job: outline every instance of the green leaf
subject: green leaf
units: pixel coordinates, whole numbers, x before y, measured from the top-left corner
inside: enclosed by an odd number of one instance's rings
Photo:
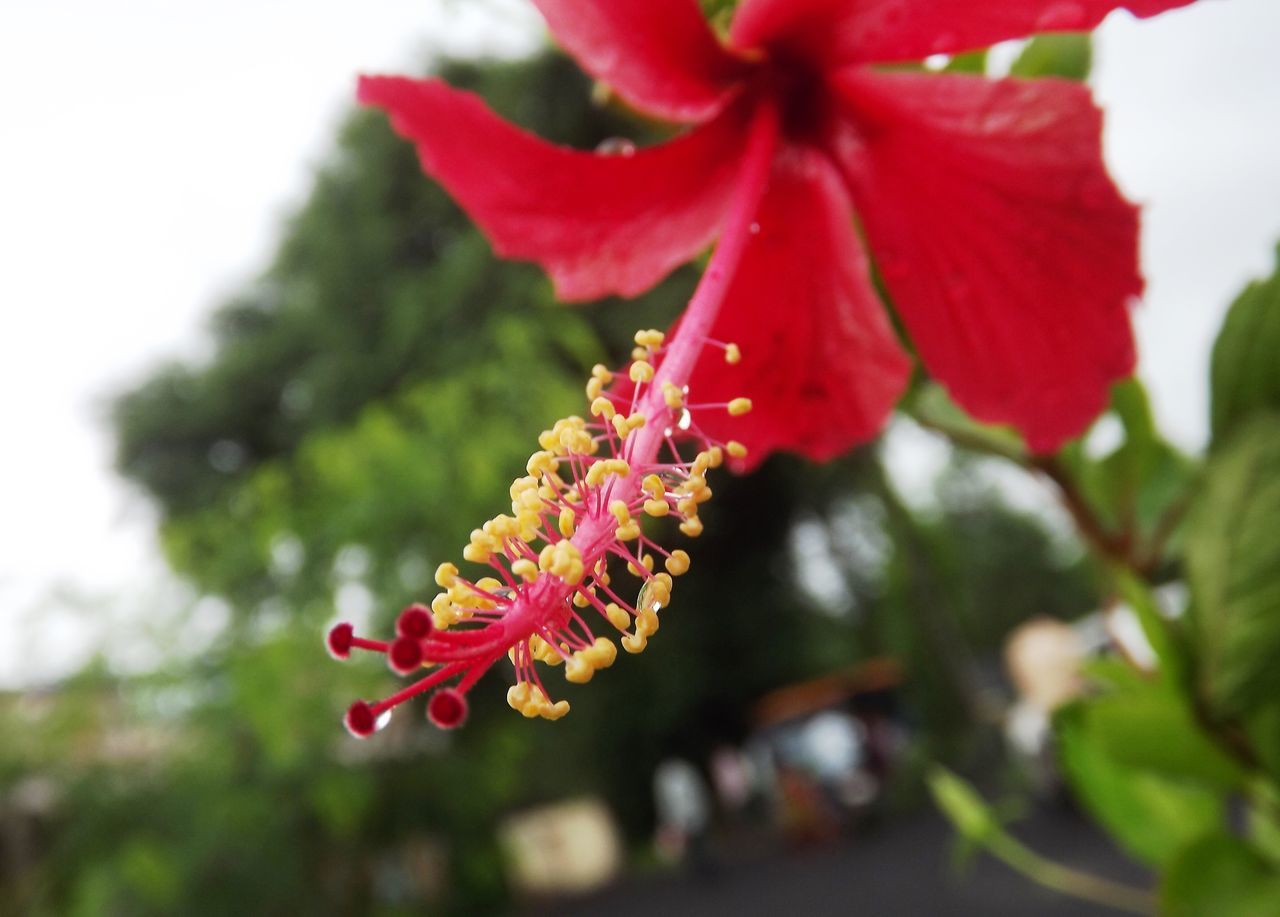
[[[1209,461],[1205,482],[1189,517],[1186,551],[1192,598],[1192,618],[1201,650],[1200,679],[1213,709],[1222,716],[1235,718],[1280,696],[1280,536],[1280,417],[1260,416],[1239,430]]]
[[[1118,764],[1149,771],[1168,777],[1190,780],[1223,790],[1239,789],[1246,779],[1242,769],[1207,737],[1190,712],[1176,696],[1154,685],[1142,695],[1117,695],[1101,697],[1082,704],[1084,727],[1098,743],[1101,749]]]
[[[1017,432],[1009,427],[985,424],[971,417],[951,399],[943,387],[933,382],[925,382],[913,388],[901,407],[923,426],[943,433],[959,446],[990,454],[1001,455],[1020,462],[1026,461],[1028,455],[1025,445]]]
[[[1252,415],[1260,411],[1280,411],[1280,270],[1280,248],[1277,248],[1277,270],[1267,279],[1251,283],[1232,304],[1214,346],[1211,365],[1211,427],[1215,446]]]
[[[1010,75],[1026,78],[1054,76],[1080,81],[1087,79],[1092,63],[1092,47],[1090,33],[1057,33],[1041,35],[1034,38],[1028,43],[1011,68]]]
[[[1136,379],[1129,379],[1113,385],[1109,410],[1123,425],[1125,438],[1121,445],[1100,460],[1091,460],[1080,446],[1064,450],[1062,457],[1070,466],[1090,506],[1112,529],[1132,531],[1143,539],[1155,535],[1170,511],[1184,497],[1194,466],[1189,459],[1160,437],[1155,427],[1145,387]]]
[[[1280,913],[1280,877],[1254,849],[1240,839],[1219,833],[1204,837],[1180,852],[1170,863],[1160,891],[1161,913],[1169,917],[1274,917]]]
[[[1252,746],[1262,765],[1276,782],[1280,785],[1280,699],[1251,713],[1246,720],[1246,730]]]
[[[1063,769],[1081,802],[1121,845],[1133,856],[1157,867],[1170,861],[1182,846],[1220,826],[1224,815],[1223,801],[1217,793],[1118,762],[1091,728],[1082,705],[1073,705],[1062,709],[1055,715],[1055,727]]]
[[[1248,838],[1258,851],[1262,855],[1275,867],[1280,869],[1280,787],[1263,777],[1258,777],[1251,784],[1248,796],[1249,803],[1246,813]]]

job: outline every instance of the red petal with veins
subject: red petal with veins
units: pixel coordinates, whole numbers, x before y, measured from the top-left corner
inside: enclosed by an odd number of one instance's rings
[[[672,141],[631,154],[601,155],[558,147],[500,119],[475,94],[453,89],[441,81],[367,76],[360,81],[359,100],[386,110],[396,131],[416,144],[423,169],[439,181],[482,229],[500,256],[538,262],[552,277],[561,300],[588,300],[615,293],[629,297],[643,292],[708,245],[717,232],[735,179],[745,127],[741,106],[735,106],[712,121]]]
[[[725,97],[749,66],[744,61],[728,53],[714,35],[694,0],[534,0],[558,42],[590,75],[606,83],[634,107],[663,119],[683,122],[704,120],[720,109]]]
[[[936,53],[952,53],[990,46],[1000,41],[1026,37],[1037,32],[1090,30],[1112,11],[1125,9],[1142,18],[1187,5],[1194,0],[855,0],[744,0],[733,21],[730,39],[733,46],[746,49],[780,48],[834,65],[855,63],[917,60]]]
[[[881,273],[925,365],[976,418],[1018,426],[1034,451],[1049,451],[1083,430],[1105,405],[1110,383],[1131,373],[1135,358],[1128,306],[1143,288],[1138,266],[1138,217],[1136,208],[1122,198],[1105,171],[1100,148],[1101,115],[1082,86],[1060,80],[992,81],[962,76],[872,72],[862,69],[842,73],[836,81],[861,138],[842,153],[845,172]]]
[[[815,460],[826,460],[871,437],[881,428],[905,385],[911,366],[869,281],[868,264],[851,222],[848,196],[833,165],[822,155],[793,146],[780,154],[758,216],[759,232],[753,235],[711,334],[715,339],[740,344],[742,360],[727,366],[713,349],[705,352],[689,382],[691,403],[726,401],[737,396],[750,396],[754,406],[749,414],[731,418],[723,408],[694,411],[697,424],[716,438],[741,440],[750,450],[745,466],[752,467],[777,448],[795,451]]]

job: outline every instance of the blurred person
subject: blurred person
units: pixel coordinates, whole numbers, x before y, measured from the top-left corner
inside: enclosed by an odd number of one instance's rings
[[[672,862],[686,862],[695,873],[704,874],[710,870],[709,830],[711,817],[710,798],[706,783],[696,767],[688,761],[680,758],[669,758],[659,764],[654,774],[653,787],[658,817],[656,845]]]

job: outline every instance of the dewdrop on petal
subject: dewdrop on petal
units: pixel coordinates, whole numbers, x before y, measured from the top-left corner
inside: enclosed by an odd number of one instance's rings
[[[700,534],[699,506],[712,496],[705,475],[729,456],[745,454],[739,443],[711,441],[693,422],[690,407],[686,379],[669,376],[664,362],[678,345],[656,330],[636,333],[637,358],[620,374],[597,364],[587,387],[589,417],[562,417],[538,437],[538,447],[510,488],[511,514],[499,514],[473,530],[461,553],[466,561],[485,567],[475,578],[451,562],[440,563],[433,578],[441,590],[429,606],[411,605],[397,617],[394,640],[381,641],[358,637],[347,622],[331,628],[326,642],[333,657],[346,660],[355,649],[381,653],[394,673],[418,679],[382,700],[354,702],[343,719],[348,731],[361,738],[374,734],[396,706],[427,694],[426,718],[440,728],[453,729],[466,722],[469,690],[496,663],[506,658],[514,668],[515,684],[507,692],[507,703],[524,717],[558,720],[569,712],[569,701],[554,699],[541,678],[540,666],[561,667],[567,683],[584,685],[617,660],[619,647],[631,654],[642,652],[660,628],[659,612],[672,601],[673,578],[690,570],[690,556],[683,548],[665,548],[656,539]],[[736,416],[750,409],[749,399],[741,398],[717,406]],[[629,398],[605,390],[618,378],[631,381]],[[618,578],[635,582],[635,605],[626,604]]]

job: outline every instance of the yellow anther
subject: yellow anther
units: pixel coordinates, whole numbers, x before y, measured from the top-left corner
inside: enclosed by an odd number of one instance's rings
[[[646,514],[652,517],[663,517],[669,514],[670,507],[665,499],[652,499],[644,501],[644,510]]]
[[[647,573],[643,574],[633,561],[628,561],[627,566],[628,572],[635,576],[643,579],[647,579],[647,574],[652,572],[654,565],[653,555],[647,554],[642,558],[641,563]]]
[[[522,711],[529,702],[531,685],[527,682],[521,682],[508,689],[507,696],[507,701],[510,707],[518,711]]]
[[[655,371],[653,366],[647,360],[641,359],[637,359],[630,367],[629,375],[632,382],[637,383],[649,383],[654,377]]]
[[[563,537],[567,538],[571,538],[575,532],[576,524],[576,515],[572,507],[564,507],[561,511],[558,518],[558,528]]]
[[[586,660],[596,669],[609,668],[617,658],[617,649],[612,641],[604,637],[597,637],[590,648],[581,652],[582,657]]]
[[[559,577],[568,585],[573,586],[580,582],[585,572],[580,552],[570,541],[564,540],[552,545],[545,546],[539,556],[538,567]]]
[[[665,338],[664,332],[653,329],[649,329],[635,332],[634,339],[636,345],[644,347],[656,348],[661,346]]]
[[[713,446],[704,453],[709,456],[709,463],[711,468],[718,468],[723,464],[724,452],[719,446]]]
[[[637,412],[630,415],[627,419],[627,425],[628,431],[633,431],[644,427],[647,422],[647,418],[641,413]]]
[[[615,474],[621,477],[626,477],[630,475],[630,465],[626,460],[616,458],[604,460],[607,468],[610,473]]]
[[[473,542],[463,547],[462,555],[465,560],[475,563],[488,563],[491,557],[493,552],[485,545]]]
[[[634,347],[631,354],[633,361],[645,360],[649,356],[649,352],[647,348],[639,347]]]
[[[613,373],[606,367],[602,364],[595,364],[592,369],[592,377],[598,380],[603,384],[608,384],[612,382],[614,377]]]
[[[585,391],[588,402],[592,402],[603,395],[604,387],[604,383],[598,378],[593,377],[586,382]]]
[[[635,624],[635,632],[636,636],[650,637],[659,630],[659,620],[657,612],[651,609],[644,609],[639,611]]]
[[[590,411],[593,416],[602,417],[606,420],[611,420],[616,413],[616,409],[611,401],[607,398],[601,396],[592,400],[590,407]]]
[[[492,544],[493,550],[501,549],[501,544],[506,538],[516,537],[519,526],[514,518],[503,513],[485,523],[482,530],[490,536],[491,540],[497,539]]]
[[[529,682],[521,682],[507,690],[507,698],[508,704],[527,718],[541,717],[550,720],[559,719],[569,712],[569,705],[567,701],[559,701],[552,705],[544,691]]]
[[[553,666],[559,665],[564,661],[563,658],[556,648],[541,638],[535,636],[531,638],[531,645],[534,649],[534,654],[536,658],[548,665]]]
[[[495,593],[500,589],[504,588],[504,584],[498,580],[492,577],[483,577],[475,582],[475,586],[482,591],[490,593]]]
[[[664,565],[667,571],[674,576],[680,576],[689,570],[690,566],[690,559],[688,554],[683,550],[676,548],[666,560]]]
[[[537,579],[539,569],[538,564],[527,558],[522,558],[512,563],[511,568],[511,572],[526,582],[530,583]]]
[[[591,449],[592,440],[589,434],[576,430],[564,430],[559,434],[557,451],[561,454],[588,454]]]
[[[703,531],[703,525],[700,519],[694,516],[681,523],[679,527],[681,532],[687,536],[692,537],[698,537]]]
[[[618,436],[625,439],[630,431],[628,424],[628,418],[621,414],[617,414],[610,420]]]
[[[589,466],[583,478],[588,487],[598,487],[602,482],[608,471],[607,465],[605,460],[601,460],[596,462]]]
[[[578,684],[586,684],[592,679],[595,669],[579,652],[573,655],[566,664],[565,669],[566,680]]]
[[[676,410],[681,409],[684,405],[684,394],[682,390],[672,382],[668,381],[663,384],[662,388],[664,401],[669,409]]]
[[[741,443],[732,439],[726,445],[726,449],[729,455],[735,458],[744,458],[748,453],[747,448]]]
[[[740,362],[741,358],[741,351],[738,345],[734,343],[728,343],[725,349],[725,361],[729,364],[736,364]]]
[[[620,642],[625,650],[629,653],[636,654],[643,652],[647,645],[648,637],[640,634],[627,634],[621,638]]]
[[[705,478],[697,474],[693,474],[677,489],[691,498],[697,503],[704,503],[712,497],[712,490],[706,485]]]
[[[541,537],[541,518],[537,513],[522,509],[517,518],[519,529],[517,535],[520,540],[529,543],[534,541]]]
[[[609,510],[617,520],[620,525],[624,525],[631,522],[631,516],[628,505],[624,500],[616,499],[609,503]]]
[[[581,592],[575,592],[572,597],[572,601],[575,606],[579,608],[587,608],[590,604],[589,597]],[[593,594],[594,594],[594,590],[588,590]]]
[[[458,619],[449,597],[445,592],[434,597],[431,603],[431,607],[435,626],[439,629],[443,630],[455,623]]]
[[[658,573],[647,583],[647,590],[644,594],[646,603],[655,605],[659,607],[665,607],[670,604],[673,581],[671,575],[664,573]]]
[[[744,415],[751,411],[752,407],[752,403],[751,399],[744,397],[739,397],[731,400],[728,404],[728,413],[733,416],[739,416]]]
[[[686,516],[696,516],[698,511],[697,508],[697,501],[692,498],[687,496],[677,502],[677,508],[680,513]]]
[[[619,525],[616,531],[616,537],[621,541],[637,540],[641,534],[640,528],[637,522],[632,521],[624,525]]]
[[[544,475],[554,473],[558,465],[558,461],[552,453],[546,450],[533,453],[526,466],[529,475]]]
[[[459,573],[458,569],[454,563],[445,562],[440,564],[436,570],[434,579],[437,585],[443,588],[447,588],[453,585]]]
[[[661,478],[655,474],[648,474],[642,481],[641,488],[655,499],[659,499],[663,497],[666,491],[665,484]]]
[[[557,432],[550,430],[543,430],[538,437],[538,443],[543,450],[552,451],[556,448],[559,438]]]
[[[611,624],[619,630],[624,631],[629,628],[631,621],[631,617],[628,613],[615,603],[609,603],[606,607],[605,612],[606,616]]]
[[[538,715],[542,718],[550,721],[554,721],[559,719],[566,715],[570,710],[570,703],[566,700],[561,700],[553,703],[544,704],[540,709]]]

